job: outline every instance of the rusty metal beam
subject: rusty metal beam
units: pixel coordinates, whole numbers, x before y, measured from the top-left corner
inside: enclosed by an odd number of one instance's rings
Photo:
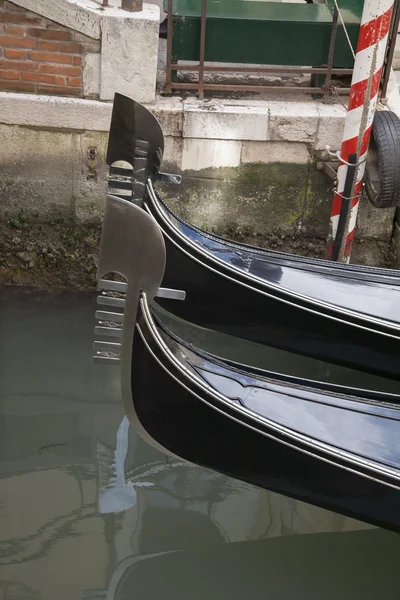
[[[235,72],[252,73],[256,72],[265,73],[275,73],[324,74],[328,73],[328,67],[295,67],[283,65],[281,66],[254,66],[250,65],[242,66],[232,66],[210,65],[204,64],[204,72]],[[177,63],[171,70],[186,71],[195,71],[199,70],[199,65],[183,63]],[[340,75],[351,75],[353,70],[349,68],[331,68],[331,74]]]
[[[304,93],[324,93],[324,89],[320,87],[302,87],[286,86],[250,85],[242,84],[238,85],[226,84],[221,84],[203,83],[203,90],[222,91],[236,91],[251,92],[264,91],[279,92]],[[199,86],[198,83],[171,83],[171,88],[176,89],[187,90],[191,89],[198,90]],[[348,94],[350,90],[349,88],[337,88],[334,94]]]

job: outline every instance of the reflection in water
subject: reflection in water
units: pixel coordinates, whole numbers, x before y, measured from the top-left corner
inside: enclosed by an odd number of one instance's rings
[[[385,596],[398,597],[395,562],[399,548],[397,535],[375,529],[358,522],[239,482],[179,460],[167,458],[137,438],[125,419],[119,397],[118,370],[97,367],[91,364],[91,346],[95,304],[91,296],[32,294],[28,292],[7,290],[1,296],[0,335],[1,388],[0,487],[0,600],[48,600],[153,599],[242,598],[244,593],[251,598],[279,598],[378,598],[377,588],[384,579]]]
[[[125,462],[128,450],[128,437],[129,421],[125,415],[122,420],[118,429],[116,439],[116,447],[113,466],[115,471],[115,475],[110,481],[108,486],[99,490],[99,509],[100,513],[115,513],[127,510],[136,504],[136,491],[135,487],[146,487],[153,484],[143,481],[133,482],[125,480]],[[101,453],[102,444],[98,441],[98,448]],[[101,455],[98,464],[101,464]]]

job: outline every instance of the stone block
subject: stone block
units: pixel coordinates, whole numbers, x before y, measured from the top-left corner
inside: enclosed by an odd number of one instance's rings
[[[100,93],[100,81],[101,59],[100,54],[96,53],[88,53],[83,58],[83,93],[85,97],[90,98],[99,97]]]
[[[236,106],[220,104],[218,105],[211,105],[208,109],[205,104],[201,105],[187,101],[184,101],[184,115],[183,136],[187,138],[200,138],[230,140],[260,140],[264,141],[268,139],[268,113],[266,105],[258,106]]]
[[[244,233],[248,235],[267,235],[276,231],[291,234],[298,231],[298,224],[303,214],[304,192],[307,180],[307,165],[298,165],[284,166],[273,164],[267,165],[242,165],[235,179],[200,178],[195,176],[184,176],[181,187],[164,187],[163,194],[172,209],[190,222],[204,229],[216,231],[222,234]]]
[[[86,35],[95,39],[99,39],[101,34],[101,12],[99,9],[99,4],[94,0],[40,0],[12,0],[15,4],[40,15]]]
[[[77,222],[81,223],[97,221],[102,218],[107,191],[107,180],[108,168],[106,164],[106,155],[108,136],[105,132],[86,132],[73,135],[72,160],[73,210]]]
[[[112,111],[112,104],[99,101],[50,96],[41,96],[30,94],[24,94],[0,92],[0,108],[1,120],[4,124],[63,129],[98,131],[109,131]]]
[[[293,142],[302,142],[314,144],[315,142],[318,128],[319,114],[314,102],[276,102],[274,101],[269,103],[270,111],[270,139],[275,140],[283,140]]]
[[[105,13],[102,20],[101,78],[101,88],[100,97],[104,100],[112,100],[116,92],[127,95],[142,103],[154,103],[156,87],[157,62],[159,23],[159,10],[157,6],[145,4],[142,12],[128,12],[111,6]]]
[[[356,237],[367,239],[369,238],[382,241],[387,242],[391,239],[393,231],[393,226],[396,209],[394,208],[382,209],[375,208],[370,202],[365,195],[363,195],[360,202],[357,218],[356,233]]]
[[[301,220],[299,230],[304,236],[308,237],[327,238],[330,222],[330,215],[333,196],[333,181],[322,171],[316,170],[314,163],[310,163],[309,168],[307,184],[305,187],[305,191],[303,211]]]
[[[183,103],[181,98],[177,97],[165,97],[157,96],[156,102],[147,107],[152,111],[159,121],[165,136],[175,136],[182,137],[183,121]]]
[[[0,125],[0,163],[2,167],[2,175],[0,181],[0,212],[4,215],[13,215],[21,212],[35,214],[40,218],[54,212],[72,216],[71,200],[73,196],[73,186],[71,174],[73,169],[73,134],[66,132],[38,130],[16,126]]]
[[[273,142],[243,141],[242,148],[241,161],[243,164],[250,163],[283,163],[306,164],[309,160],[309,152],[306,144],[293,142],[281,142],[277,141]]]
[[[318,129],[316,137],[315,149],[325,151],[328,144],[330,147],[331,151],[335,151],[340,150],[343,136],[346,113],[346,109],[340,105],[326,105],[321,103],[317,105],[317,110],[319,114],[319,120]]]
[[[161,169],[163,170],[180,173],[182,169],[183,142],[182,138],[171,136],[165,136],[165,144],[163,160]]]
[[[221,140],[184,138],[183,148],[182,171],[199,171],[205,169],[217,169],[223,167],[238,167],[240,163],[241,149],[241,142],[230,140]]]

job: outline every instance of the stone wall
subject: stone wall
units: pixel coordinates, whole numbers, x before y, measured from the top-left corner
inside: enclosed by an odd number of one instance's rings
[[[6,0],[1,0],[0,5],[0,90],[4,90],[77,97],[97,97],[84,72],[88,65],[96,61],[101,49],[101,42],[26,9]]]
[[[56,96],[72,96],[112,101],[115,91],[129,95],[141,102],[153,102],[155,97],[157,65],[159,18],[159,7],[145,4],[143,11],[136,13],[125,11],[115,5],[104,8],[98,3],[91,0],[0,0],[0,90],[49,94]]]

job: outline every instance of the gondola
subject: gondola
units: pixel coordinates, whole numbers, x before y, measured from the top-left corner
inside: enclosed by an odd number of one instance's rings
[[[107,200],[100,250],[98,274],[101,278],[110,273],[120,273],[126,281],[100,280],[100,303],[109,309],[97,311],[96,316],[101,322],[95,329],[96,336],[121,339],[117,341],[94,341],[95,362],[121,365],[121,389],[126,412],[133,427],[152,444],[166,452],[255,485],[395,531],[400,531],[400,395],[352,388],[253,370],[249,367],[225,362],[180,339],[162,323],[150,301],[160,292],[166,259],[164,239],[155,220],[141,208],[123,199],[109,196]]]
[[[200,230],[174,215],[159,197],[155,188],[159,180],[178,182],[180,177],[167,175],[160,172],[164,146],[164,137],[158,121],[148,109],[126,97],[115,94],[107,158],[110,169],[110,192],[141,206],[153,217],[162,231],[167,249],[167,259],[163,287],[184,290],[186,297],[185,302],[177,302],[174,296],[156,299],[159,305],[183,319],[201,326],[283,350],[399,380],[400,376],[400,279],[397,271],[353,265],[345,265],[256,248],[232,242]],[[131,170],[118,166],[118,161],[126,161],[132,166]]]

